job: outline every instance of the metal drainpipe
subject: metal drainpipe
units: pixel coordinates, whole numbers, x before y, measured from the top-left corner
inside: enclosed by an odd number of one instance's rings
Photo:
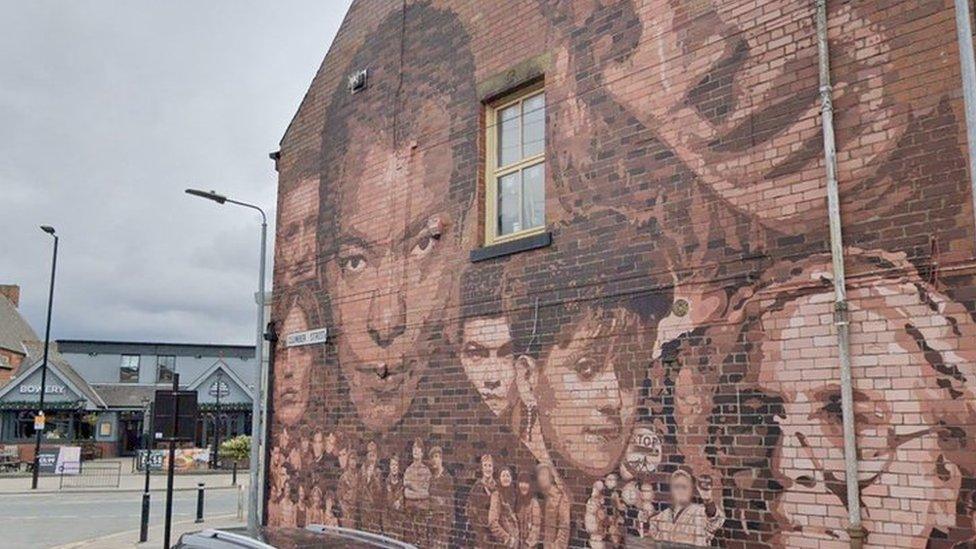
[[[828,212],[834,289],[835,293],[834,320],[837,331],[838,350],[840,361],[840,372],[845,465],[850,546],[855,549],[860,549],[867,534],[861,523],[860,494],[854,411],[849,332],[849,309],[847,300],[844,261],[844,253],[837,172],[836,146],[833,119],[832,88],[830,70],[827,16],[827,0],[817,0],[817,33],[819,58],[820,91],[822,111],[822,124],[827,184]]]
[[[974,223],[976,223],[976,59],[974,59],[974,49],[970,19],[969,0],[955,0],[955,11],[957,31],[957,38],[959,50],[968,140],[971,194],[974,217]]]

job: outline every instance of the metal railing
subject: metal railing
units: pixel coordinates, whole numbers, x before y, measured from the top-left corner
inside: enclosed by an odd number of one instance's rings
[[[61,464],[57,473],[60,478],[59,489],[72,488],[118,488],[120,484],[122,462],[95,463],[91,462],[85,463],[74,462]]]

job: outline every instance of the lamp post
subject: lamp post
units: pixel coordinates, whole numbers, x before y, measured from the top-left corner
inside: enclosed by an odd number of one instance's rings
[[[218,373],[215,383],[215,395],[216,401],[214,419],[214,433],[213,440],[212,463],[214,470],[219,466],[220,431],[222,423],[221,412],[221,397],[223,382],[223,371]]]
[[[255,210],[261,214],[262,221],[261,232],[259,273],[257,301],[258,301],[255,356],[257,361],[252,408],[252,431],[250,451],[250,465],[248,509],[248,527],[251,532],[256,532],[260,525],[258,509],[259,501],[259,449],[263,436],[261,421],[261,406],[263,367],[263,345],[265,294],[265,271],[267,228],[267,216],[261,208],[255,205],[234,200],[213,191],[205,191],[194,189],[185,189],[187,194],[213,201],[221,205],[228,203]]]
[[[39,456],[40,446],[45,424],[44,409],[44,404],[46,389],[46,379],[49,351],[50,332],[56,269],[59,239],[53,227],[44,224],[40,229],[54,238],[53,255],[51,271],[45,334],[45,338],[39,395],[38,416],[35,420],[35,443],[31,490],[37,490],[39,474]],[[37,429],[38,425],[42,428]]]

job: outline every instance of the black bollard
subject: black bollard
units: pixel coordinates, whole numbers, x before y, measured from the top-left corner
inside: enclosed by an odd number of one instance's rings
[[[237,471],[238,465],[236,461],[233,462],[232,471],[232,485],[236,486],[237,484]]]
[[[139,539],[140,543],[147,541],[148,537],[150,502],[150,494],[148,491],[143,493],[142,502],[140,533]]]
[[[204,519],[203,520],[204,508],[204,483],[198,483],[198,488],[197,507],[196,518],[195,523],[202,523]]]

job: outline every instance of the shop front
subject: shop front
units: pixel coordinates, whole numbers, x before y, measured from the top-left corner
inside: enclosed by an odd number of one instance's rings
[[[106,428],[105,405],[91,387],[65,364],[52,361],[49,365],[44,388],[45,427],[41,442],[43,446],[80,446],[87,457],[114,455],[113,428]],[[36,434],[35,421],[39,404],[41,385],[40,363],[16,377],[0,391],[0,443],[9,452],[9,447],[16,447],[18,455],[25,461],[32,461]]]

